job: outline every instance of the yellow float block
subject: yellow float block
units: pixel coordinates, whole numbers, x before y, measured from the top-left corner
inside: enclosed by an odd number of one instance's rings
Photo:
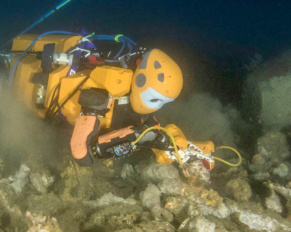
[[[106,66],[96,67],[93,71],[91,70],[83,70],[83,71],[70,76],[65,77],[61,79],[61,84],[59,98],[59,105],[63,105],[61,104],[80,86],[78,90],[64,105],[61,110],[62,114],[67,117],[67,120],[72,124],[74,124],[76,119],[79,115],[81,111],[81,107],[78,103],[79,98],[81,89],[97,88],[106,89],[112,97],[117,98],[121,97],[128,93],[129,93],[131,84],[132,72],[133,71],[121,68]],[[104,118],[99,118],[101,123],[101,127],[106,128],[110,128],[114,105],[114,99],[113,101],[110,110],[105,116]],[[81,86],[79,85],[87,78],[88,78]]]
[[[35,52],[39,52],[43,51],[43,48],[45,44],[55,43],[55,52],[65,52],[72,47],[75,46],[82,37],[83,36],[62,35],[46,35],[38,40],[35,44],[30,50],[30,51]],[[16,37],[13,41],[13,43],[11,51],[22,51],[26,50],[31,43],[38,37],[38,35],[32,34],[26,34]]]

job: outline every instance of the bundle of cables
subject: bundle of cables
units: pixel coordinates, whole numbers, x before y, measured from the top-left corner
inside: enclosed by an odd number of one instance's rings
[[[112,63],[119,62],[118,58],[120,57],[126,47],[128,49],[128,53],[131,53],[133,49],[133,45],[134,46],[137,44],[134,42],[128,37],[121,34],[117,34],[119,35],[94,35],[90,36],[90,41],[103,40],[109,40],[123,43],[120,49],[117,54],[116,54],[112,60],[108,59],[105,59],[105,63],[106,62]]]

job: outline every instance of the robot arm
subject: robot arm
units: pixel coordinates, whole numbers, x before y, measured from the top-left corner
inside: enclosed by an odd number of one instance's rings
[[[111,104],[111,101],[106,94],[101,90],[97,91],[94,89],[85,89],[81,92],[78,103],[82,106],[82,111],[81,115],[77,118],[70,144],[73,157],[76,159],[81,166],[88,166],[92,165],[95,161],[93,150],[94,144],[96,144],[98,138],[100,127],[100,122],[97,116],[103,115],[108,112]]]
[[[143,117],[141,124],[144,126],[140,127],[135,127],[131,126],[117,130],[111,132],[103,135],[99,135],[100,123],[97,116],[103,108],[99,106],[99,111],[93,111],[92,105],[98,105],[95,103],[89,106],[87,97],[84,95],[92,95],[92,91],[88,90],[83,91],[80,96],[79,102],[82,106],[82,110],[83,114],[77,118],[73,134],[71,140],[71,148],[73,156],[81,166],[90,166],[99,158],[103,158],[107,159],[110,158],[119,159],[130,155],[135,151],[143,147],[157,147],[161,149],[165,148],[166,143],[168,147],[168,141],[165,140],[166,136],[156,130],[149,131],[136,143],[134,143],[144,130],[150,127],[159,125],[155,118],[150,115]]]
[[[152,148],[158,162],[162,164],[169,164],[175,161],[184,163],[194,158],[201,159],[205,167],[210,170],[214,167],[214,162],[211,156],[211,152],[214,152],[214,145],[211,141],[199,142],[189,142],[180,128],[173,124],[168,125],[164,128],[160,127],[154,117],[146,121],[149,124],[144,124],[142,128],[135,128],[132,126],[113,131],[104,135],[98,136],[100,127],[100,123],[96,115],[83,115],[78,118],[71,141],[71,147],[73,155],[80,165],[87,166],[92,165],[97,158],[110,158],[119,159],[130,155],[135,151],[143,147]],[[175,140],[176,149],[173,148],[173,142],[171,139]],[[178,156],[176,153],[178,150]],[[172,138],[169,137],[170,134]]]
[[[152,142],[156,140],[158,136],[155,131],[151,131],[147,133],[140,139],[138,143],[134,143],[143,131],[150,126],[159,125],[155,118],[150,115],[146,115],[148,116],[142,118],[141,124],[144,126],[140,127],[135,127],[131,126],[117,130],[111,132],[103,135],[99,136],[96,144],[93,148],[93,154],[101,158],[112,158],[117,159],[125,157],[131,155],[135,151],[139,149],[145,145]]]
[[[77,118],[73,133],[71,140],[71,150],[73,156],[81,166],[90,166],[99,158],[113,158],[117,159],[131,154],[140,147],[139,145],[147,141],[155,140],[155,133],[147,133],[140,142],[138,146],[131,143],[136,140],[138,135],[142,132],[142,129],[136,128],[132,126],[124,128],[102,135],[100,135],[100,122],[98,118],[100,116],[104,116],[109,110],[111,106],[111,101],[107,93],[100,89],[85,89],[81,91],[78,103],[82,106],[82,114]],[[157,125],[156,120],[150,116],[145,116],[141,123],[145,126]]]

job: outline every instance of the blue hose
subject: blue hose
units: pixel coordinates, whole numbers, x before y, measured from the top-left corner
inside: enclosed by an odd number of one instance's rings
[[[18,58],[13,67],[9,77],[9,81],[8,85],[10,89],[12,86],[12,80],[17,67],[20,61],[27,52],[28,51],[32,48],[37,41],[44,36],[51,34],[59,34],[76,35],[80,35],[75,33],[64,31],[52,31],[41,34],[37,37],[29,46]]]

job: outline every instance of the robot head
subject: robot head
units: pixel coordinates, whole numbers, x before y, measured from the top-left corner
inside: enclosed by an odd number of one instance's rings
[[[140,114],[146,114],[154,112],[161,108],[165,103],[171,102],[177,98],[181,91],[183,84],[183,80],[182,73],[180,69],[176,63],[167,55],[163,52],[157,49],[154,49],[147,52],[143,55],[142,60],[135,72],[133,78],[132,82],[132,86],[130,98],[131,105],[134,111]]]

